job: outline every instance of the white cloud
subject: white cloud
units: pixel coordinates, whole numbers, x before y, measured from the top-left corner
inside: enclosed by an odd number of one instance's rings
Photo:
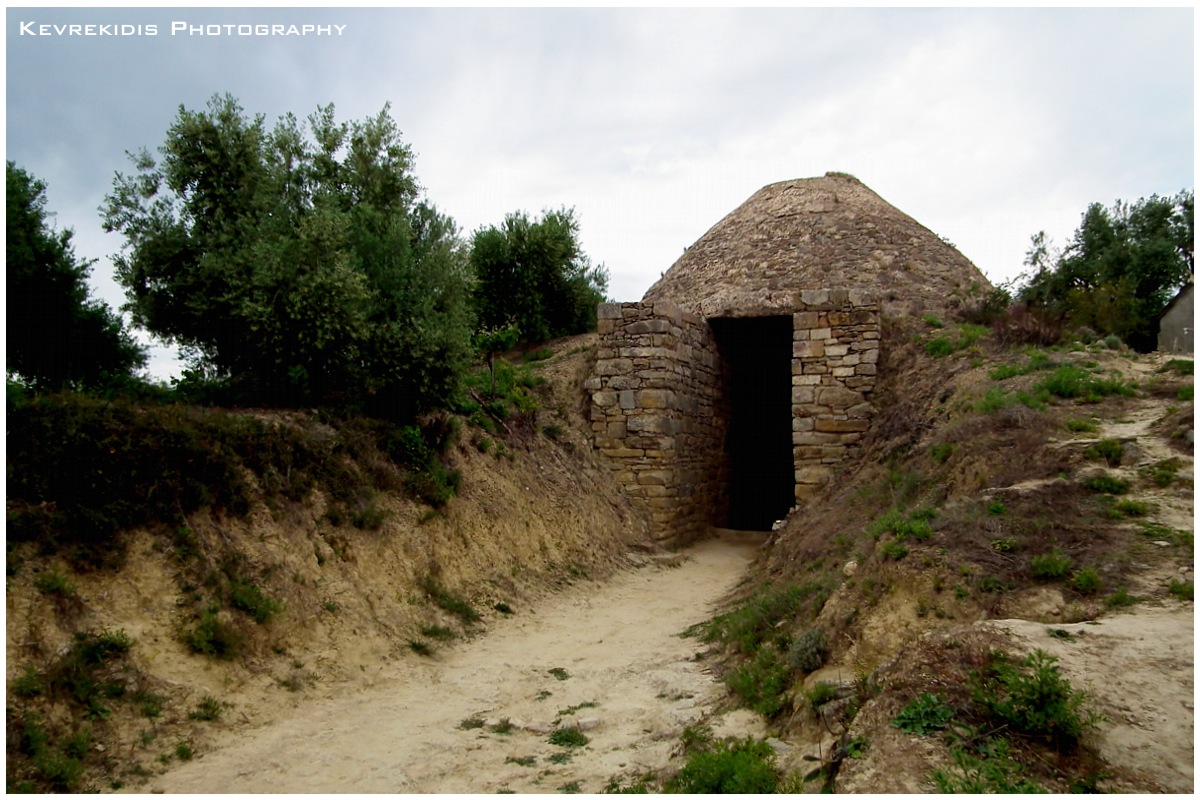
[[[588,254],[611,269],[613,296],[634,300],[698,237],[764,184],[837,170],[855,174],[887,200],[954,243],[995,281],[1015,276],[1031,234],[1042,229],[1061,242],[1071,234],[1088,202],[1173,193],[1193,185],[1193,10],[1187,9],[945,10],[941,9],[591,10],[537,9],[212,9],[186,11],[188,19],[271,20],[315,16],[349,25],[341,41],[24,41],[14,35],[12,9],[8,10],[8,156],[45,181],[60,224],[74,228],[80,254],[102,259],[120,244],[99,232],[98,207],[128,149],[158,145],[180,102],[196,108],[214,93],[230,91],[253,113],[305,115],[332,100],[340,119],[361,119],[391,101],[393,116],[417,154],[416,171],[430,198],[468,233],[513,211],[575,206]],[[90,14],[167,23],[183,11],[111,8]],[[103,261],[95,267],[102,296],[115,306],[121,299]],[[78,17],[79,9],[45,9],[38,18]]]

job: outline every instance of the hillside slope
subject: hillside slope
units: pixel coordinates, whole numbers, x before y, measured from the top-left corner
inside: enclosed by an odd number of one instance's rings
[[[556,343],[553,355],[533,367],[551,379],[534,389],[541,409],[531,416],[461,426],[442,460],[461,475],[456,498],[435,508],[402,490],[406,480],[381,452],[345,443],[359,429],[331,427],[313,413],[242,412],[211,423],[229,428],[248,416],[301,440],[327,442],[329,453],[359,453],[346,469],[376,475],[384,487],[342,504],[334,500],[341,489],[318,482],[293,499],[266,491],[269,480],[289,481],[303,465],[296,455],[244,476],[251,488],[248,513],[240,515],[211,508],[192,512],[179,527],[145,526],[119,535],[120,565],[81,569],[32,542],[9,541],[6,591],[8,788],[95,790],[137,784],[169,762],[204,750],[216,716],[225,724],[260,725],[290,706],[372,684],[382,665],[398,659],[419,659],[454,639],[468,638],[524,609],[536,598],[588,576],[601,577],[623,562],[629,547],[646,541],[646,525],[595,460],[583,436],[579,385],[592,353],[589,336]],[[9,488],[9,515],[23,509]]]

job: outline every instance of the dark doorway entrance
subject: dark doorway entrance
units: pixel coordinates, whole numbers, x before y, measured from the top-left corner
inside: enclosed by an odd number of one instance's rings
[[[786,515],[794,503],[794,467],[792,447],[791,408],[792,317],[784,316],[709,320],[722,358],[729,417],[726,451],[728,459],[729,508],[727,527],[744,530],[770,530],[772,523]]]

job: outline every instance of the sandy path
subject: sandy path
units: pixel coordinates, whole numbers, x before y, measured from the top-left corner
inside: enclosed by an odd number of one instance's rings
[[[154,780],[153,790],[184,793],[223,792],[395,792],[414,793],[553,792],[574,781],[582,792],[599,793],[614,775],[633,775],[666,765],[681,730],[726,692],[693,658],[700,645],[677,634],[712,615],[714,603],[736,585],[753,555],[754,546],[718,539],[693,547],[679,568],[649,567],[623,573],[606,582],[581,584],[506,622],[477,639],[444,650],[431,660],[408,659],[381,683],[350,696],[312,702],[258,730],[230,730],[220,746]],[[547,734],[561,711],[586,703],[597,704],[563,716],[584,720],[590,742],[585,748],[567,749],[549,744]],[[459,723],[472,716],[493,723],[508,718],[515,726],[507,735],[485,728],[463,729]],[[563,669],[570,676],[561,681],[548,671]]]

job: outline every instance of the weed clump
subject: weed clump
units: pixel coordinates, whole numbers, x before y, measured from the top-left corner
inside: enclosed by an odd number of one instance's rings
[[[1099,721],[1099,716],[1086,706],[1086,694],[1072,688],[1057,666],[1057,658],[1037,648],[1019,663],[999,653],[993,653],[987,665],[975,675],[971,683],[972,700],[993,720],[1007,725],[1014,731],[1053,746],[1063,752],[1073,749],[1086,729]]]
[[[677,775],[667,783],[666,791],[674,793],[701,794],[760,794],[775,793],[779,781],[773,767],[776,752],[765,742],[747,738],[740,740],[722,740],[710,748],[695,751]]]
[[[1069,572],[1073,564],[1071,558],[1062,553],[1058,548],[1054,548],[1050,553],[1031,557],[1030,562],[1030,572],[1036,580],[1055,580],[1065,577]]]
[[[929,694],[922,694],[902,708],[892,722],[892,726],[906,733],[922,735],[945,729],[954,715],[954,710],[948,706],[941,695]]]

